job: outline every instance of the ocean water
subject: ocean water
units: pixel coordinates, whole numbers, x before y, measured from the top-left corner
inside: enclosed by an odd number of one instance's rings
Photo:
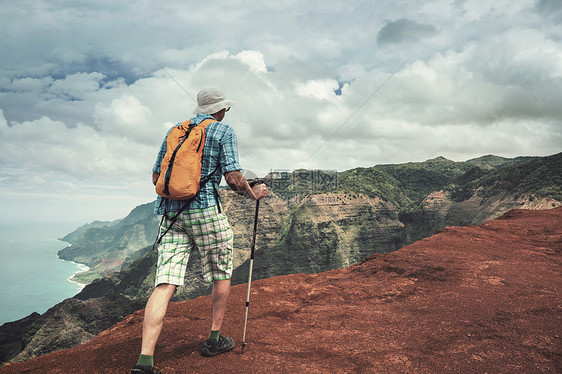
[[[74,296],[84,287],[69,280],[74,274],[87,268],[85,266],[61,260],[57,256],[57,252],[70,244],[56,239],[64,236],[77,228],[80,224],[66,223],[0,223],[0,324],[20,319],[34,312],[43,313],[48,309],[66,298]]]

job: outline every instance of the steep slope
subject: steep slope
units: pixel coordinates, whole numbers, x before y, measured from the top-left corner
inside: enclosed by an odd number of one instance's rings
[[[5,323],[0,330],[0,356],[2,359],[1,363],[8,359],[15,357],[25,348],[27,342],[24,339],[30,335],[29,332],[32,331],[32,327],[35,321],[40,317],[40,313],[32,313],[32,314],[22,319],[12,322]]]
[[[562,288],[562,208],[541,211],[514,210],[501,217],[478,226],[450,227],[431,237],[391,253],[374,255],[351,267],[314,274],[297,274],[261,280],[253,283],[246,351],[242,356],[239,347],[234,352],[211,359],[201,357],[198,352],[208,329],[211,301],[209,296],[172,304],[156,355],[156,364],[165,372],[325,373],[366,372],[389,373],[475,373],[490,372],[555,373],[561,371],[562,300],[558,291]],[[0,373],[89,373],[93,368],[108,373],[125,373],[137,359],[142,325],[142,311],[138,311],[84,345],[43,356],[24,363],[7,364],[0,369]],[[223,330],[240,342],[242,330],[246,286],[240,285],[233,288],[230,306]]]
[[[95,222],[84,226],[65,236],[62,240],[72,245],[58,252],[60,258],[88,265],[91,269],[75,276],[74,280],[86,284],[97,278],[107,275],[120,269],[126,257],[153,242],[156,235],[158,222],[153,212],[154,208],[153,202],[136,207],[124,219],[111,222]]]
[[[135,302],[121,295],[108,295],[103,297],[80,300],[76,298],[69,298],[58,304],[36,319],[21,338],[21,350],[16,357],[16,361],[22,361],[51,352],[84,343],[95,337],[100,332],[110,327],[131,313],[141,308],[143,304]]]
[[[258,242],[259,250],[256,254],[257,261],[254,266],[254,277],[258,279],[284,274],[317,272],[349,266],[360,261],[374,252],[390,252],[398,249],[407,244],[403,225],[399,220],[398,214],[392,205],[377,198],[370,198],[364,195],[326,194],[316,194],[305,198],[290,207],[276,233],[276,240],[265,247],[260,239]],[[247,282],[248,261],[237,269],[233,277],[235,283]],[[273,194],[270,202],[266,201],[265,206],[278,203]]]

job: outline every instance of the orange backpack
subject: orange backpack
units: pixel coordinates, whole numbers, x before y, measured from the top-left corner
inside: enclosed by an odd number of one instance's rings
[[[191,124],[189,120],[173,128],[168,135],[166,141],[167,146],[166,153],[162,161],[160,174],[155,188],[158,195],[174,200],[189,200],[195,197],[200,188],[201,183],[201,161],[204,143],[205,143],[205,128],[212,123],[217,122],[215,119],[206,119],[198,125]]]

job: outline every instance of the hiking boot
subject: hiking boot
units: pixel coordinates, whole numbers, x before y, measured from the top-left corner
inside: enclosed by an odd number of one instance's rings
[[[159,370],[154,367],[138,365],[136,365],[131,369],[131,374],[162,374]]]
[[[220,335],[219,336],[218,342],[213,339],[209,339],[205,342],[202,350],[201,355],[206,357],[210,357],[214,356],[233,350],[235,346],[234,339]]]

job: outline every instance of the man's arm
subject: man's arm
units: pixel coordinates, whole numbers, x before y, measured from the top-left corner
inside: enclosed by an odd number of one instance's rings
[[[232,172],[228,172],[224,175],[228,185],[237,193],[255,200],[258,200],[266,196],[266,186],[263,184],[258,184],[251,188],[247,181],[239,171],[234,171]],[[155,186],[160,174],[153,171],[152,176],[152,181]]]
[[[224,173],[225,179],[230,188],[238,194],[250,198],[254,200],[259,200],[266,196],[266,186],[263,184],[256,184],[252,189],[249,185],[247,181],[239,170]]]

